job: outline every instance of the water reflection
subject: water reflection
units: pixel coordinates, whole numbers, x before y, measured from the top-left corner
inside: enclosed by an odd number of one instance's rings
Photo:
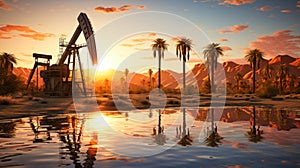
[[[178,134],[177,137],[181,138],[179,142],[177,143],[183,146],[192,145],[193,140],[192,139],[190,135],[190,132],[188,128],[186,128],[186,108],[183,107],[182,110],[183,119],[181,120],[183,121],[182,124],[182,134],[181,131],[181,125],[179,128],[179,134],[177,130],[177,133]]]
[[[1,122],[0,125],[0,137],[3,138],[10,138],[14,137],[15,129],[15,125],[16,125],[15,121],[3,121],[5,122]]]
[[[161,109],[158,109],[158,119],[157,130],[156,127],[153,127],[152,134],[154,137],[155,143],[159,145],[164,145],[166,142],[166,135],[164,133],[164,126],[162,126],[161,122],[161,118],[162,114]],[[150,108],[150,114],[147,116],[150,118],[152,118],[152,110],[154,109]]]
[[[250,122],[250,131],[247,132],[248,140],[252,142],[256,143],[262,140],[263,137],[261,135],[263,132],[263,130],[260,130],[260,125],[257,126],[256,112],[256,108],[257,107],[253,106],[253,111],[251,116],[249,120]]]
[[[222,142],[220,141],[224,138],[220,136],[218,132],[217,124],[215,122],[214,124],[215,116],[214,118],[215,112],[214,114],[215,110],[216,109],[212,108],[210,110],[211,118],[210,116],[211,120],[211,129],[210,131],[208,127],[207,130],[207,138],[205,140],[206,145],[212,147],[218,147]]]
[[[225,108],[222,114],[220,121],[217,120],[218,113],[217,109],[211,108],[189,109],[185,108],[177,109],[152,109],[134,112],[128,111],[127,114],[115,113],[102,113],[106,119],[115,129],[117,133],[123,133],[131,137],[135,137],[140,140],[134,142],[130,142],[126,139],[114,139],[116,133],[108,131],[98,118],[96,117],[100,115],[95,113],[42,116],[31,117],[20,120],[7,120],[0,122],[0,136],[8,140],[0,139],[0,162],[9,165],[14,165],[14,160],[22,163],[28,167],[27,164],[37,166],[39,162],[33,163],[27,163],[23,158],[33,158],[37,156],[51,157],[43,153],[40,149],[47,149],[54,148],[53,158],[48,162],[56,162],[59,155],[59,167],[99,167],[100,161],[108,160],[119,166],[123,164],[130,164],[132,157],[123,157],[108,150],[107,145],[111,148],[115,148],[127,151],[133,150],[129,145],[135,145],[136,149],[145,150],[149,150],[154,147],[163,147],[168,146],[171,142],[175,145],[185,146],[192,145],[189,149],[194,152],[186,153],[186,160],[197,155],[206,155],[206,153],[201,153],[193,151],[193,149],[202,150],[206,146],[219,148],[209,148],[204,150],[219,151],[224,155],[223,150],[234,150],[239,147],[238,155],[246,155],[248,146],[254,145],[251,149],[263,156],[262,160],[271,156],[260,154],[266,151],[272,151],[274,147],[288,153],[290,152],[294,155],[299,153],[285,149],[287,145],[300,144],[300,133],[298,128],[300,128],[299,111],[292,111],[284,108],[278,109],[253,106],[244,108],[237,107]],[[200,142],[192,138],[200,135],[195,130],[201,130],[202,126],[205,131],[205,140]],[[175,148],[172,151],[172,155],[180,155],[185,148]],[[131,119],[135,116],[137,119],[145,117],[142,123],[137,123]],[[195,125],[189,124],[190,120],[195,120]],[[284,141],[285,147],[280,146]],[[150,157],[144,159],[149,162]],[[270,143],[272,147],[267,147]],[[204,126],[205,121],[208,125]]]

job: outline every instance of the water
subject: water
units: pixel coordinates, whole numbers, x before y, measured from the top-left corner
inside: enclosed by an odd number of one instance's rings
[[[183,109],[175,108],[164,110],[154,109],[150,110],[129,111],[125,113],[110,112],[102,113],[67,114],[59,114],[48,116],[38,116],[26,118],[4,120],[0,120],[0,167],[111,167],[295,167],[300,166],[300,118],[300,111],[295,109],[279,109],[263,107],[226,107],[222,113],[216,108],[213,114],[208,108],[191,108]],[[210,120],[214,115],[214,121]]]

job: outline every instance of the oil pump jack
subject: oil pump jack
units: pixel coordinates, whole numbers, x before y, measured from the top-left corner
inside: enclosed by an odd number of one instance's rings
[[[81,85],[80,89],[81,89],[83,94],[86,96],[87,92],[85,80],[80,60],[79,49],[87,46],[90,56],[93,65],[97,64],[97,54],[95,40],[93,30],[90,21],[85,13],[80,13],[77,19],[79,23],[71,39],[68,44],[61,44],[60,43],[61,47],[65,47],[65,49],[57,63],[49,66],[49,61],[52,57],[51,55],[47,55],[34,53],[33,56],[35,59],[35,63],[27,82],[27,90],[29,86],[36,69],[37,71],[37,79],[38,77],[38,66],[43,66],[46,68],[40,71],[40,77],[43,78],[44,84],[44,92],[45,96],[72,96],[72,85]],[[75,81],[75,63],[76,59],[78,62],[81,79],[80,83]],[[83,32],[87,45],[79,45],[75,44],[81,32]],[[47,63],[43,63],[38,61],[39,58],[47,59]]]

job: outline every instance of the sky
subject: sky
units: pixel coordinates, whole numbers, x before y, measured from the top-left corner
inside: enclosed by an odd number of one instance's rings
[[[155,59],[151,50],[151,45],[156,38],[164,38],[169,45],[162,63],[162,69],[168,69],[176,71],[181,71],[182,64],[176,56],[175,47],[178,37],[188,37],[193,43],[190,60],[186,63],[190,69],[196,64],[204,61],[202,52],[206,45],[212,42],[220,43],[224,51],[224,56],[219,57],[219,62],[232,61],[239,63],[246,63],[244,56],[248,50],[256,48],[263,51],[266,60],[281,54],[286,54],[300,59],[300,0],[176,0],[124,0],[120,1],[114,0],[53,0],[49,1],[31,0],[0,0],[0,52],[6,52],[14,54],[18,59],[18,67],[32,68],[34,63],[33,53],[49,54],[53,56],[51,63],[56,63],[59,52],[59,37],[65,37],[67,42],[72,36],[78,24],[77,18],[80,12],[87,13],[95,33],[97,52],[99,63],[95,66],[100,70],[111,68],[123,70],[127,68],[132,72],[145,72],[148,68],[157,68],[157,58]],[[82,49],[80,56],[89,63],[89,57],[86,49]],[[86,43],[82,34],[76,44]]]

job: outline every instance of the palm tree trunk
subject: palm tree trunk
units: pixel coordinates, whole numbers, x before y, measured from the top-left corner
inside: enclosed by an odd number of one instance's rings
[[[282,94],[283,86],[282,82],[283,84],[282,80],[283,80],[281,76],[280,77],[279,82],[280,82],[279,86],[280,84],[279,88],[280,87],[279,92],[280,96]]]
[[[256,135],[256,110],[254,105],[253,108],[253,123],[252,130],[252,134]]]
[[[161,86],[161,55],[159,51],[159,56],[158,61],[159,59],[158,65],[159,63],[158,70],[158,87],[160,90]]]
[[[161,109],[159,109],[159,115],[158,128],[158,134],[162,133],[161,120]]]
[[[257,63],[253,64],[253,91],[252,91],[254,95],[255,93],[255,89],[256,91],[255,84],[256,78],[255,80],[256,74],[256,64]]]
[[[211,92],[214,93],[215,93],[215,89],[214,78],[214,68],[215,66],[213,62],[211,69],[211,73],[210,71],[211,75],[210,73],[211,79]]]
[[[185,76],[185,61],[183,61],[183,93],[185,94],[186,85]]]
[[[184,107],[182,113],[183,111],[183,129],[182,136],[183,138],[186,134],[186,115],[185,117],[186,113],[185,109]]]
[[[213,133],[214,130],[214,108],[212,106],[211,112],[212,116],[211,117],[211,129]]]

